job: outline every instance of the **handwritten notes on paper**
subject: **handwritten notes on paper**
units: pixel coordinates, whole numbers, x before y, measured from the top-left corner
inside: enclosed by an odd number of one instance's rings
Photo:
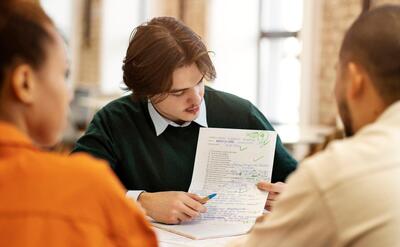
[[[254,223],[256,217],[262,213],[266,198],[266,194],[258,190],[255,185],[258,181],[265,180],[270,181],[272,170],[276,139],[276,133],[271,131],[261,131],[229,129],[201,128],[199,137],[192,182],[189,191],[202,195],[206,195],[212,193],[217,193],[218,196],[207,203],[208,213],[202,215],[200,221],[235,223]]]
[[[217,193],[216,197],[210,200],[206,204],[208,211],[195,220],[181,225],[173,226],[175,231],[189,237],[198,239],[243,234],[247,232],[255,222],[256,218],[262,214],[266,200],[268,194],[257,189],[256,183],[262,180],[270,181],[272,173],[273,162],[277,134],[273,131],[206,128],[201,128],[199,136],[193,175],[189,191],[202,196]]]

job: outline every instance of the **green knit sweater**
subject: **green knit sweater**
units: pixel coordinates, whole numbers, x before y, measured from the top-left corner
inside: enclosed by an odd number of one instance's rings
[[[170,126],[160,135],[156,137],[156,132],[148,111],[147,101],[134,102],[131,96],[126,96],[113,101],[96,113],[86,132],[77,142],[73,152],[87,152],[99,158],[107,160],[127,190],[144,190],[149,192],[164,191],[187,191],[190,185],[193,169],[198,136],[200,126],[193,121],[188,127],[176,127]],[[248,101],[233,95],[205,87],[205,97],[208,127],[265,130],[273,130],[271,125],[259,110]],[[278,137],[277,141],[272,178],[273,182],[284,181],[289,174],[295,170],[297,163],[288,153]]]

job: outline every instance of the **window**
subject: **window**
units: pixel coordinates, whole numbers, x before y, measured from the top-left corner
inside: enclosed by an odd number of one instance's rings
[[[209,17],[208,48],[216,53],[212,56],[217,72],[217,79],[211,86],[234,94],[249,100],[256,105],[268,118],[272,122],[278,124],[298,124],[300,120],[300,98],[301,90],[300,85],[302,68],[300,58],[302,50],[302,43],[299,36],[303,23],[303,0],[261,0],[257,1],[235,0],[209,0]]]
[[[72,40],[73,36],[73,30],[72,13],[73,5],[72,1],[64,1],[44,0],[40,0],[40,4],[44,10],[49,16],[53,21],[56,27],[68,44],[66,47],[67,51],[68,61],[71,67],[72,67],[74,59],[72,49],[74,41]],[[75,74],[75,70],[70,68],[71,74],[67,80],[68,84],[72,87],[72,79]]]
[[[221,90],[234,94],[251,101],[252,103],[256,104],[257,66],[257,60],[258,22],[258,2],[245,0],[209,0],[208,38],[208,49],[214,52],[211,56],[217,72],[217,77],[214,83],[211,84],[212,87]]]
[[[57,27],[61,32],[64,36],[64,37],[68,39],[71,37],[72,33],[72,20],[71,16],[72,12],[72,1],[64,1],[44,0],[40,0],[40,3],[43,8],[46,12],[52,19]]]
[[[260,0],[260,29],[258,75],[258,86],[257,103],[261,110],[271,122],[278,124],[298,124],[300,115],[300,91],[301,69],[300,55],[302,47],[299,37],[299,33],[302,27],[303,1],[297,0]]]
[[[121,93],[122,81],[122,64],[129,42],[130,35],[134,28],[146,20],[146,1],[142,0],[103,0],[103,4],[102,9],[103,13],[102,17],[101,50],[100,83],[102,92],[106,94]]]

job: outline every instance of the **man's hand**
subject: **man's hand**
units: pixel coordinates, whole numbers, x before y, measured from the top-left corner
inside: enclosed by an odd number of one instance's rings
[[[267,201],[265,205],[265,209],[269,211],[271,211],[273,207],[276,200],[280,193],[282,193],[285,188],[286,184],[281,182],[274,183],[270,183],[265,181],[262,181],[257,184],[258,189],[259,189],[263,191],[269,192],[268,195]]]
[[[198,217],[202,213],[206,212],[205,206],[199,202],[201,198],[197,195],[190,193],[184,192],[170,191],[168,192],[162,192],[150,193],[144,192],[139,196],[138,201],[142,207],[146,210],[148,216],[159,222],[170,224],[178,224],[184,222],[190,221]]]

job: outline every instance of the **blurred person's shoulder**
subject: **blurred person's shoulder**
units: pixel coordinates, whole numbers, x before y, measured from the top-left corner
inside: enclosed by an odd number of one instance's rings
[[[105,193],[108,191],[117,191],[123,194],[123,190],[117,179],[106,161],[93,157],[85,153],[77,153],[69,156],[51,152],[40,152],[40,154],[32,156],[31,159],[35,161],[36,164],[33,169],[33,174],[43,178],[47,177],[47,182],[56,184],[63,184],[67,185],[64,189],[77,192],[81,191],[85,193],[90,190],[89,197],[96,197],[101,189]],[[63,188],[55,188],[59,190]]]
[[[116,177],[112,170],[106,161],[97,158],[85,153],[74,153],[67,157],[62,155],[59,156],[61,163],[60,168],[64,169],[69,175],[81,177],[85,183],[90,183],[97,186],[106,186],[110,185],[115,186]],[[118,187],[122,187],[118,183]]]
[[[326,192],[337,188],[346,184],[351,184],[362,180],[374,183],[383,181],[376,181],[375,177],[378,172],[388,178],[400,172],[400,153],[396,150],[400,142],[395,137],[399,135],[387,129],[380,123],[375,123],[361,129],[357,134],[349,138],[334,141],[329,144],[326,149],[304,160],[298,167],[308,170],[321,190]],[[396,131],[400,134],[400,129]]]
[[[365,229],[364,235],[370,228],[368,235],[372,242],[381,241],[383,237],[390,241],[396,236],[389,234],[399,231],[400,216],[397,212],[400,205],[400,201],[394,198],[400,193],[400,154],[397,149],[400,144],[399,134],[400,127],[392,127],[391,121],[379,121],[361,129],[352,137],[330,143],[325,150],[308,158],[301,163],[288,182],[297,178],[303,178],[299,187],[292,189],[298,191],[307,186],[309,193],[313,190],[337,224],[338,234],[351,241],[359,237],[357,229]],[[304,173],[308,176],[298,176]]]

